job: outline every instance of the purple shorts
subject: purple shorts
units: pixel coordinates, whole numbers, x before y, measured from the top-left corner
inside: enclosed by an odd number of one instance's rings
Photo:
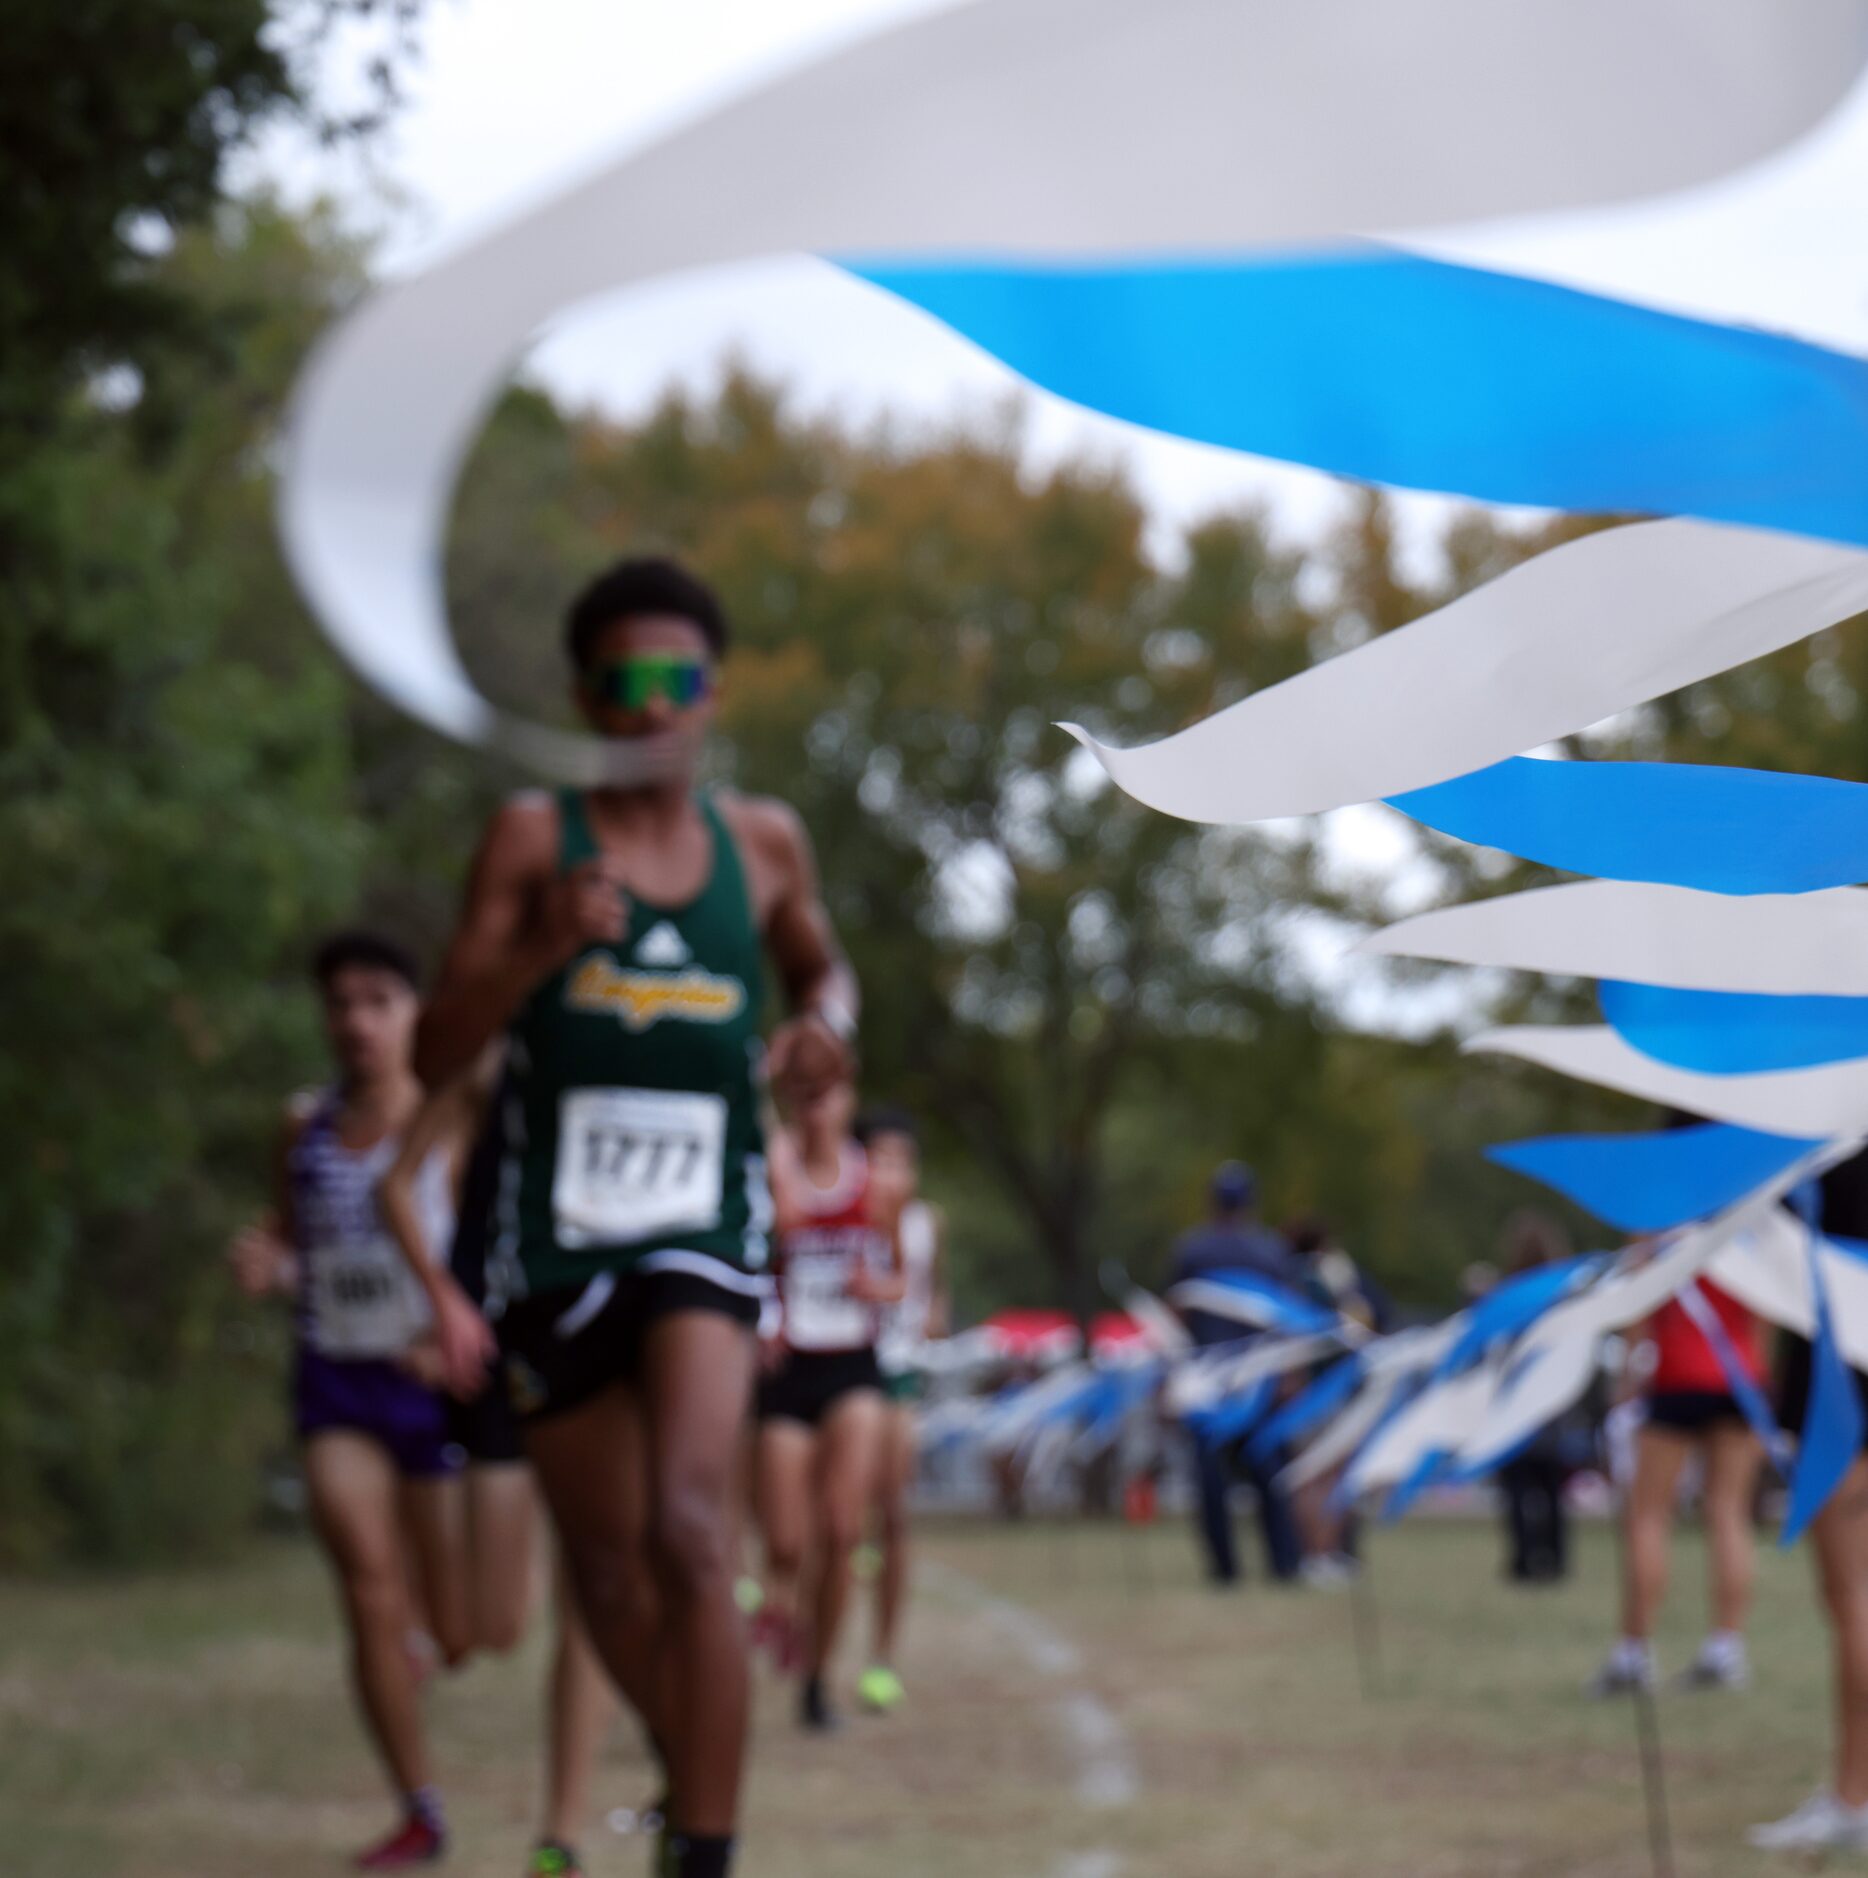
[[[392,1361],[377,1359],[334,1359],[301,1347],[294,1390],[296,1428],[301,1440],[325,1430],[350,1430],[374,1438],[388,1451],[399,1473],[410,1478],[431,1478],[457,1472],[462,1463],[462,1451],[451,1441],[445,1396],[422,1385]]]

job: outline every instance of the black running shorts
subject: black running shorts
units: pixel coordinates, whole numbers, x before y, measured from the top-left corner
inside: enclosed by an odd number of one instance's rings
[[[1645,1425],[1682,1434],[1698,1434],[1724,1423],[1744,1424],[1744,1412],[1732,1394],[1720,1391],[1669,1390],[1656,1392],[1647,1399]]]
[[[508,1397],[502,1372],[496,1368],[486,1387],[469,1402],[450,1399],[448,1407],[448,1439],[462,1449],[469,1466],[522,1462],[524,1453],[520,1421]]]
[[[751,1332],[759,1317],[761,1298],[686,1271],[602,1273],[585,1286],[538,1293],[510,1301],[496,1324],[507,1396],[518,1417],[527,1422],[576,1408],[613,1383],[634,1381],[639,1373],[645,1331],[653,1321],[681,1310],[717,1312]]]
[[[883,1392],[885,1384],[873,1346],[855,1350],[823,1352],[788,1351],[779,1368],[760,1380],[756,1412],[760,1420],[791,1420],[815,1429],[836,1403],[853,1392],[863,1390]]]

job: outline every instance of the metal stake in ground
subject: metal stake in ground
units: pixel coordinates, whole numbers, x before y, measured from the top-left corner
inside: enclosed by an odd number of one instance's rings
[[[1361,1690],[1365,1699],[1374,1699],[1381,1691],[1381,1658],[1379,1612],[1367,1544],[1365,1540],[1350,1585],[1352,1624]]]
[[[1641,1765],[1651,1864],[1655,1878],[1675,1878],[1668,1799],[1657,1707],[1652,1689],[1644,1680],[1637,1680],[1633,1695],[1638,1753]],[[1617,1591],[1618,1599],[1628,1581],[1629,1565],[1626,1524],[1627,1495],[1625,1489],[1617,1495],[1613,1522],[1616,1538],[1618,1568]]]
[[[1643,1681],[1634,1690],[1637,1735],[1641,1757],[1651,1859],[1655,1878],[1674,1878],[1670,1823],[1657,1709],[1653,1690]]]

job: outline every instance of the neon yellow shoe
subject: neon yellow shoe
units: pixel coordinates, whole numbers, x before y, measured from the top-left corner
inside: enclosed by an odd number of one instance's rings
[[[878,1715],[888,1715],[905,1700],[905,1689],[894,1669],[876,1664],[865,1670],[859,1679],[858,1688],[859,1699],[865,1710]]]
[[[736,1580],[734,1588],[735,1601],[742,1614],[748,1617],[756,1616],[763,1608],[765,1597],[763,1586],[757,1578],[750,1575],[741,1575]]]

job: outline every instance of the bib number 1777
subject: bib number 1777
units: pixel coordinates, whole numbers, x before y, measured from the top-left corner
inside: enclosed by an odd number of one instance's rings
[[[563,1095],[552,1204],[560,1242],[566,1246],[619,1245],[675,1233],[704,1231],[719,1224],[722,1205],[727,1106],[723,1097],[699,1093],[622,1089],[576,1089]]]

